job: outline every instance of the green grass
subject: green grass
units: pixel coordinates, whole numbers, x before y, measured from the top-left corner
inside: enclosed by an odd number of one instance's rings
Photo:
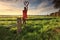
[[[60,18],[59,17],[55,17],[45,16],[36,16],[38,17],[33,16],[29,16],[28,21],[27,19],[26,23],[27,21],[26,26],[25,28],[23,24],[21,28],[22,28],[22,29],[21,33],[17,34],[17,30],[16,32],[17,28],[16,22],[18,22],[16,20],[18,19],[14,18],[0,18],[0,40],[60,40],[60,32],[56,32],[55,29],[55,28],[59,27],[60,29]],[[38,19],[38,20],[37,21],[37,19]],[[12,20],[13,20],[13,21],[12,22]]]

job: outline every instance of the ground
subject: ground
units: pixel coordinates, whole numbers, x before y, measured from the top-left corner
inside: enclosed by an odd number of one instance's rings
[[[60,17],[56,17],[48,16],[30,16],[27,18],[26,25],[23,24],[21,28],[22,31],[18,34],[17,33],[17,18],[15,17],[11,18],[5,17],[7,18],[0,17],[0,40],[60,40]]]

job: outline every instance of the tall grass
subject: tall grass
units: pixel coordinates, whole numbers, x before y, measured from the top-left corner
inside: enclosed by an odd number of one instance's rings
[[[39,16],[37,18],[41,18],[42,20],[39,19],[39,20],[33,20],[34,19],[34,17],[29,18],[31,19],[32,18],[32,20],[28,20],[26,21],[27,23],[26,23],[26,27],[25,28],[23,24],[21,28],[22,28],[22,30],[21,33],[17,34],[16,31],[17,30],[17,25],[16,25],[16,18],[14,18],[13,19],[11,18],[9,19],[9,18],[2,18],[0,19],[0,40],[60,40],[60,32],[57,32],[56,29],[57,27],[60,28],[60,18],[55,18],[53,17],[51,18],[51,17],[46,17],[47,19],[44,18],[44,17]],[[11,21],[11,20],[14,20],[14,21]],[[3,19],[4,21],[2,21]],[[50,19],[49,18],[50,18]],[[10,20],[10,21],[9,21]]]

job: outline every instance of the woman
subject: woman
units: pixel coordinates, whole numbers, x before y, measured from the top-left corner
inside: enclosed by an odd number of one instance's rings
[[[27,13],[27,9],[28,8],[24,7],[23,14],[23,23],[26,24]]]

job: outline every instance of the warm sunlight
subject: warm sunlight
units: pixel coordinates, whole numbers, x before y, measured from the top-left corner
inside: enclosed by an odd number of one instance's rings
[[[51,2],[48,3],[47,1],[43,1],[44,2],[38,3],[38,1],[35,4],[31,4],[34,3],[34,1],[30,1],[29,8],[28,8],[28,15],[49,15],[50,13],[58,11],[58,9],[55,9],[53,8],[54,5],[51,4]],[[22,15],[22,12],[24,7],[23,5],[23,2],[21,2],[21,0],[16,2],[15,4],[14,2],[7,2],[6,1],[4,2],[4,1],[0,1],[0,15]],[[48,6],[49,4],[50,6]],[[23,0],[24,1],[24,0]],[[50,4],[49,3],[50,3]]]

